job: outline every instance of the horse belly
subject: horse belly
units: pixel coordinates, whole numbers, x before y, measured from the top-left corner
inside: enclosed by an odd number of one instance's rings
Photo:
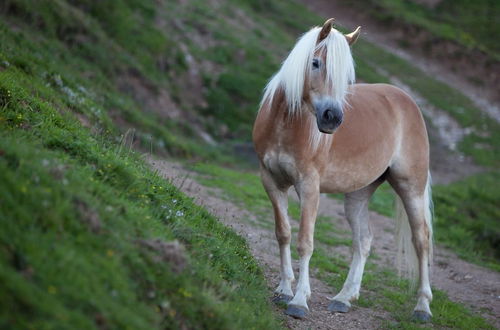
[[[335,168],[329,169],[327,173],[321,177],[320,190],[323,193],[347,193],[355,191],[365,187],[378,179],[385,172],[389,165],[388,163],[381,163],[376,165],[370,164],[371,165],[354,164],[348,170]]]
[[[382,176],[391,163],[395,148],[395,144],[392,140],[388,139],[373,145],[368,149],[353,155],[352,153],[347,154],[340,150],[331,158],[321,177],[320,191],[328,193],[346,193],[358,190],[370,184]]]

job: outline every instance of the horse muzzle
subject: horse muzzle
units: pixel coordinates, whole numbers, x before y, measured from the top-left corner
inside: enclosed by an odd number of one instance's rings
[[[314,105],[316,112],[316,116],[318,128],[320,132],[328,134],[332,134],[341,124],[343,119],[343,114],[342,109],[332,102],[318,102]]]

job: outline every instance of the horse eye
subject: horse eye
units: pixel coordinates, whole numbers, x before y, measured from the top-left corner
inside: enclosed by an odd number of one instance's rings
[[[312,63],[313,69],[317,69],[319,68],[319,64],[320,64],[318,59],[313,59]]]

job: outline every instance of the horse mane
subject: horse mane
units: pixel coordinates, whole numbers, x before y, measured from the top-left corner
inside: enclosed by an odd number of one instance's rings
[[[319,27],[314,27],[299,39],[290,53],[283,63],[279,71],[273,76],[264,89],[264,94],[260,105],[261,110],[266,102],[271,105],[275,94],[280,88],[284,91],[289,113],[292,117],[300,112],[304,88],[304,84],[311,68],[313,56],[317,51],[322,52],[326,51],[326,84],[331,90],[331,94],[341,107],[344,104],[349,84],[354,83],[355,78],[354,63],[348,43],[343,34],[333,28],[326,38],[316,45],[321,28]]]

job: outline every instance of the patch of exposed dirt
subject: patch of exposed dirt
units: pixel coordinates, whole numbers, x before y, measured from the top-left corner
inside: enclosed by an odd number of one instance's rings
[[[311,0],[302,2],[312,10],[322,16],[329,17],[335,17],[338,24],[347,28],[353,29],[360,25],[363,27],[361,37],[406,60],[431,75],[436,79],[459,90],[473,101],[477,107],[487,114],[494,120],[500,122],[500,95],[497,87],[500,83],[500,63],[489,59],[480,52],[469,53],[459,46],[451,42],[439,40],[425,32],[396,22],[392,24],[384,24],[371,17],[365,12],[347,1],[337,0]],[[421,0],[431,5],[435,0]],[[406,48],[400,47],[403,41]]]
[[[223,199],[220,191],[200,185],[195,181],[196,174],[185,170],[181,165],[162,160],[148,159],[151,166],[185,193],[193,198],[196,203],[205,207],[225,224],[233,229],[247,240],[253,254],[262,267],[269,287],[270,297],[279,280],[279,253],[273,230],[264,228],[255,224],[256,220],[254,215]],[[437,247],[435,251],[435,264],[432,274],[432,285],[447,292],[451,300],[463,304],[487,318],[495,327],[500,327],[500,274],[463,261],[450,251]],[[285,318],[286,325],[293,329],[378,329],[384,321],[390,319],[390,315],[383,311],[355,306],[348,314],[333,314],[327,311],[328,300],[335,295],[336,288],[331,288],[316,277],[314,270],[311,270],[311,284],[312,294],[309,305],[311,310],[306,320],[297,320],[290,317]],[[393,266],[396,252],[393,230],[394,223],[391,219],[370,211],[370,219],[374,238],[372,251],[379,256],[385,265]],[[334,200],[326,196],[321,196],[319,214],[337,219],[344,218],[343,206],[340,201]],[[332,253],[348,257],[350,253],[345,246],[332,248]],[[346,221],[342,220],[334,225],[345,230],[350,230]],[[298,222],[292,219],[292,226],[297,228]],[[294,262],[294,271],[298,274],[298,265]],[[279,313],[284,312],[276,306],[275,310]],[[269,218],[273,212],[269,209]],[[362,295],[367,293],[362,289]]]
[[[160,88],[150,82],[138,72],[134,70],[130,70],[124,73],[117,81],[118,88],[125,94],[130,95],[139,104],[143,105],[143,109],[157,115],[162,119],[175,119],[180,117],[182,113],[176,104],[172,100],[168,91],[164,88]]]
[[[120,79],[117,79],[117,86],[122,92],[131,96],[147,112],[154,113],[161,122],[172,121],[185,121],[189,122],[195,133],[205,142],[210,145],[215,145],[216,143],[212,136],[204,130],[203,118],[199,116],[193,111],[189,111],[182,109],[177,103],[173,101],[167,88],[155,85],[135,70],[132,69],[127,72],[123,73]],[[177,83],[183,87],[180,93],[181,97],[186,100],[183,105],[190,108],[203,107],[207,105],[201,93],[202,87],[202,78],[197,66],[193,62],[194,60],[190,54],[186,53],[186,61],[191,61],[190,69],[183,75],[178,77]],[[134,129],[135,125],[126,121],[121,112],[115,109],[110,109],[109,113],[114,123],[115,123],[124,130]],[[187,49],[181,45],[181,49],[184,49],[187,53]]]

